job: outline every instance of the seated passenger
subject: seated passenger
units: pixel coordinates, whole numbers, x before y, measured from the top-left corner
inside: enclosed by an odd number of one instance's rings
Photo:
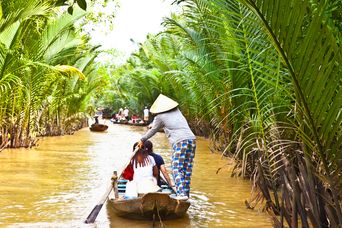
[[[150,192],[157,192],[160,188],[158,187],[156,178],[158,174],[158,169],[155,162],[154,158],[148,154],[148,152],[143,149],[139,149],[133,157],[131,161],[131,164],[133,168],[134,172],[132,181],[127,183],[126,190],[126,194],[128,191],[131,196],[135,195],[133,194],[134,190],[131,190],[135,188],[138,194],[144,194]],[[137,142],[134,146],[134,150],[137,144]]]
[[[136,123],[138,118],[136,114],[133,114],[131,117],[131,123]]]
[[[171,180],[169,176],[168,172],[165,166],[165,163],[162,157],[162,156],[159,155],[153,152],[153,145],[151,141],[147,140],[144,143],[144,149],[148,154],[154,158],[158,171],[157,182],[158,186],[161,186],[160,171],[161,171],[163,175],[170,187],[173,187],[174,185]]]

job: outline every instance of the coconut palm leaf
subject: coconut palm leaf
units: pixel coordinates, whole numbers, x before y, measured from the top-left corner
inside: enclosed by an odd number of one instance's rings
[[[11,48],[13,44],[15,39],[14,38],[16,35],[18,31],[20,24],[20,22],[18,21],[9,26],[2,32],[0,34],[0,42],[4,44],[7,49],[9,49]]]
[[[259,189],[267,200],[266,206],[273,210],[275,214],[281,213],[289,225],[295,227],[297,223],[296,218],[300,216],[303,226],[310,224],[323,227],[328,220],[333,224],[339,224],[340,210],[338,205],[341,186],[339,165],[341,160],[340,150],[341,146],[341,81],[339,76],[341,72],[341,56],[339,30],[333,27],[336,23],[329,18],[330,12],[335,12],[336,2],[304,0],[299,3],[293,0],[288,3],[284,1],[222,0],[179,0],[183,6],[183,13],[165,20],[166,32],[148,38],[126,64],[113,71],[111,91],[117,105],[130,104],[136,108],[154,100],[157,95],[161,92],[179,101],[181,107],[188,118],[197,123],[206,122],[210,126],[213,140],[220,144],[217,148],[225,155],[234,156],[238,161],[239,174],[248,177],[253,177],[255,189]],[[261,200],[260,194],[256,194],[256,200]]]
[[[281,55],[291,74],[296,91],[298,103],[302,106],[303,117],[307,120],[305,124],[308,125],[309,133],[316,142],[318,151],[323,160],[326,152],[325,147],[329,148],[336,139],[334,136],[341,130],[339,125],[342,117],[338,108],[331,109],[331,104],[335,107],[341,106],[341,85],[340,76],[341,70],[339,66],[341,62],[341,50],[336,44],[336,39],[322,21],[322,17],[327,5],[324,1],[318,3],[318,8],[315,10],[309,1],[302,1],[296,8],[299,10],[293,10],[292,6],[294,2],[287,4],[265,1],[257,3],[253,1],[245,1],[244,3],[252,9],[261,20],[271,39]],[[288,20],[279,20],[280,15],[288,15]],[[288,30],[285,29],[285,24]]]
[[[84,16],[86,13],[78,11],[72,15],[65,13],[56,19],[50,21],[48,25],[43,29],[42,35],[39,42],[35,42],[35,44],[31,46],[30,52],[36,57],[33,58],[39,59],[42,57],[48,62],[58,61],[58,57],[57,53],[63,53],[63,56],[70,54],[70,58],[73,55],[67,51],[73,51],[77,46],[82,45],[83,41],[79,38],[75,38],[75,32],[72,31],[75,22]]]
[[[25,20],[33,16],[46,16],[49,11],[51,10],[51,6],[47,4],[37,0],[31,0],[27,1],[17,1],[15,5],[15,11],[3,12],[2,11],[3,15],[0,19],[0,34],[9,27],[13,25],[15,23],[19,21]]]

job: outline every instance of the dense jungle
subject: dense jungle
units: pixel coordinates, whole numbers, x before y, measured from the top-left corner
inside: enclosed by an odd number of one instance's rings
[[[234,168],[229,175],[250,180],[252,191],[250,199],[245,202],[248,211],[259,205],[272,217],[274,227],[342,227],[342,139],[341,134],[342,76],[342,19],[341,0],[279,0],[174,0],[180,11],[163,20],[163,30],[157,34],[149,34],[144,42],[138,43],[138,49],[120,64],[109,61],[100,62],[98,57],[104,54],[116,56],[115,50],[104,50],[90,42],[92,36],[84,28],[86,24],[115,18],[115,14],[107,16],[91,10],[98,4],[105,8],[109,1],[91,0],[2,0],[0,7],[0,151],[6,148],[33,147],[43,137],[71,134],[86,126],[98,107],[108,108],[114,112],[125,106],[130,107],[131,113],[141,113],[145,106],[150,106],[160,93],[178,101],[181,109],[195,134],[209,139],[211,152],[221,154],[224,159],[234,160]],[[224,172],[221,166],[216,172]]]

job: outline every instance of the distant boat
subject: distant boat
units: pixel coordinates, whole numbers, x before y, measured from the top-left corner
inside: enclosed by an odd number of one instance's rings
[[[138,122],[134,123],[128,122],[127,125],[138,126],[147,126],[147,123],[143,122]]]
[[[100,132],[104,131],[108,129],[108,126],[103,124],[92,124],[89,128],[91,131]]]
[[[126,124],[129,122],[125,119],[118,120],[114,119],[110,119],[111,122],[115,124]]]
[[[138,126],[147,126],[147,123],[142,121],[143,122],[136,122],[134,123],[130,121],[124,120],[115,120],[111,119],[110,121],[114,124],[121,124],[125,125]]]

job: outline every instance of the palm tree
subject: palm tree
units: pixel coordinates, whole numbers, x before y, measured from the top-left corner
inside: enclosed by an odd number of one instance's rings
[[[298,216],[304,228],[311,224],[315,227],[337,226],[341,224],[341,171],[339,167],[341,160],[341,81],[339,76],[341,72],[341,39],[340,30],[333,26],[340,24],[331,15],[339,1],[303,1],[299,2],[239,0],[187,0],[177,2],[183,5],[184,12],[165,21],[166,32],[155,36],[150,36],[141,48],[117,74],[116,78],[122,79],[120,91],[134,91],[143,84],[143,91],[147,94],[151,91],[162,92],[180,101],[181,105],[188,117],[196,122],[209,122],[213,133],[212,139],[222,145],[221,150],[226,155],[232,154],[237,160],[235,173],[245,177],[254,176],[254,187],[266,198],[266,205],[276,215],[281,215],[280,220],[275,215],[273,220],[281,226],[285,222],[292,227],[298,227]],[[248,202],[250,208],[261,198],[256,197]],[[137,92],[133,92],[134,99],[141,100],[142,96]],[[156,83],[149,83],[153,79]]]
[[[98,55],[97,48],[87,44],[88,39],[79,35],[74,26],[75,21],[84,16],[85,12],[75,11],[72,16],[66,13],[59,16],[53,12],[53,8],[42,4],[38,1],[32,1],[30,4],[37,8],[26,13],[22,13],[27,5],[21,2],[13,2],[7,6],[6,12],[11,12],[17,10],[18,13],[7,13],[1,21],[3,30],[0,34],[1,50],[1,60],[0,90],[2,98],[0,116],[2,117],[0,126],[3,136],[10,136],[11,147],[28,146],[33,144],[37,135],[54,134],[61,134],[75,129],[75,124],[80,127],[78,123],[85,118],[86,102],[91,94],[99,85],[94,78],[94,58]],[[42,10],[37,9],[45,9],[45,14],[41,14]],[[22,15],[21,19],[16,15]],[[82,71],[87,72],[87,76]],[[76,117],[77,121],[73,123]]]

